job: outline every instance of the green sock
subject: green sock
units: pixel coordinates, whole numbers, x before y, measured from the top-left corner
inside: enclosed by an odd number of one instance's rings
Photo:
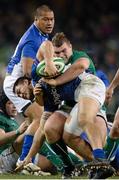
[[[74,169],[74,165],[70,157],[69,156],[68,152],[67,147],[63,139],[62,138],[60,139],[56,142],[52,144],[50,144],[50,146],[53,150],[61,159],[64,165],[64,169],[66,166],[67,171],[72,171]]]
[[[51,149],[50,145],[46,142],[45,141],[39,152],[41,154],[45,156],[46,158],[47,156],[47,159],[51,161],[54,166],[56,167],[59,172],[63,172],[64,168],[64,166],[63,162],[60,157],[61,156],[59,156]],[[74,154],[71,152],[68,153],[68,154],[73,163],[73,164],[78,165],[82,165],[83,161]]]
[[[58,155],[51,149],[50,145],[46,142],[45,141],[39,152],[40,154],[44,155],[47,159],[51,161],[54,166],[56,167],[59,172],[63,172],[64,167],[62,166],[64,166],[62,161]]]
[[[106,153],[107,158],[110,159],[112,155],[118,146],[119,143],[119,139],[113,139],[108,136],[107,139],[106,144],[104,148],[104,149]]]
[[[82,165],[83,163],[83,161],[81,159],[71,152],[68,153],[73,163],[73,164],[78,165]]]

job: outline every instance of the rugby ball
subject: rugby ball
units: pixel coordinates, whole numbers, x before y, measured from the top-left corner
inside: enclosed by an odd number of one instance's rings
[[[53,61],[59,73],[58,75],[62,73],[63,73],[64,67],[65,69],[65,64],[63,58],[55,57],[54,56]],[[45,67],[45,61],[44,60],[42,61],[37,65],[36,72],[38,76],[50,78],[52,77],[50,76],[45,72],[44,73]]]

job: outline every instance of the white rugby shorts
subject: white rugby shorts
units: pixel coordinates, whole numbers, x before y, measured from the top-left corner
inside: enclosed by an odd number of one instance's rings
[[[106,88],[103,82],[97,76],[90,74],[85,73],[82,77],[81,83],[80,83],[75,92],[75,101],[78,102],[80,102],[80,98],[83,97],[89,97],[95,100],[99,103],[100,107],[100,110],[97,115],[98,115],[102,116],[106,121],[106,113],[105,111],[101,109],[101,107],[103,104],[105,100],[105,96]],[[78,122],[78,116],[77,118],[78,110],[78,103],[73,107],[73,108],[70,114],[71,118],[71,120],[66,122],[65,125],[64,129],[65,131],[78,136],[84,131],[79,127]]]
[[[81,97],[83,96],[84,97],[88,97],[92,98],[97,101],[99,102],[100,106],[102,106],[105,100],[105,96],[106,88],[102,80],[97,77],[97,76],[90,74],[85,73],[81,81],[81,82],[75,91],[75,101],[78,102],[79,102]]]
[[[65,131],[71,134],[73,134],[77,136],[80,136],[83,132],[83,131],[79,126],[78,121],[81,121],[79,120],[78,119],[78,102],[73,108],[70,114],[71,119],[69,120],[71,121],[66,121],[64,128]],[[97,112],[97,116],[101,116],[107,123],[106,112],[104,110],[100,109],[98,113]]]

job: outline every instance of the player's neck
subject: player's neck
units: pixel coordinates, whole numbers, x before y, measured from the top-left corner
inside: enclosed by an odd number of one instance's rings
[[[39,32],[39,34],[46,36],[47,34],[42,32],[35,22],[34,23],[35,26]]]

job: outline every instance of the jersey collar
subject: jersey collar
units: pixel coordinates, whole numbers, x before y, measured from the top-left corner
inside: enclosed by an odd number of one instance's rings
[[[49,37],[48,34],[45,34],[39,30],[37,26],[34,24],[35,29],[36,29],[40,36],[45,36],[43,37],[48,38]]]

